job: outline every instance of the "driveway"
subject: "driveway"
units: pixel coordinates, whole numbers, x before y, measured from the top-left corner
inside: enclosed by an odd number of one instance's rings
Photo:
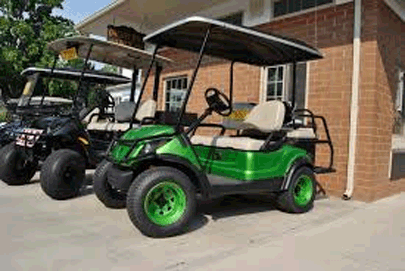
[[[132,225],[125,210],[113,210],[105,208],[96,198],[89,186],[81,197],[66,201],[53,201],[43,193],[38,182],[34,180],[31,185],[12,187],[0,182],[0,195],[1,235],[0,258],[2,270],[189,270],[342,270],[375,270],[402,270],[405,251],[405,193],[373,204],[335,199],[318,199],[312,212],[300,215],[286,214],[274,209],[273,204],[264,198],[260,200],[243,197],[227,197],[219,201],[199,204],[199,213],[188,233],[180,236],[162,239],[151,239],[140,234]]]

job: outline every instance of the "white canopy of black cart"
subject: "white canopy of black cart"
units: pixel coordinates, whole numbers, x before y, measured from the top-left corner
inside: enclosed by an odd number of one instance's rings
[[[75,47],[80,58],[86,58],[90,48],[92,46],[91,53],[89,59],[100,62],[129,69],[133,69],[135,67],[138,69],[143,69],[148,67],[152,58],[152,53],[147,51],[109,41],[104,41],[82,36],[75,37],[59,39],[48,44],[48,49],[57,53],[59,53],[65,50]],[[172,62],[170,59],[156,55],[156,61],[161,67]]]

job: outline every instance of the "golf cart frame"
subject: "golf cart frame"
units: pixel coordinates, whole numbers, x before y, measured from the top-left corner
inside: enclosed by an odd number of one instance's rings
[[[239,54],[235,57],[232,53],[228,53],[227,49],[210,48],[208,54],[215,56],[220,56],[231,61],[230,68],[229,94],[231,105],[233,99],[234,63],[239,62],[263,66],[270,66],[278,64],[292,63],[292,83],[291,122],[286,130],[293,130],[305,126],[312,130],[316,137],[302,140],[289,139],[282,137],[273,144],[273,150],[284,144],[291,144],[299,146],[315,156],[315,144],[326,144],[330,151],[329,163],[327,167],[311,165],[315,161],[299,160],[290,168],[291,172],[304,164],[310,166],[316,174],[321,174],[334,172],[333,165],[334,149],[326,120],[323,116],[317,115],[308,109],[295,109],[296,71],[297,62],[318,59],[323,56],[316,50],[299,41],[278,36],[270,35],[273,41],[281,40],[292,45],[297,45],[296,51],[291,50],[292,56],[288,56],[290,61],[281,60],[274,62],[271,54],[266,61],[260,59],[261,55],[255,55],[256,59],[252,59],[248,54],[243,55]],[[185,130],[182,124],[182,119],[186,111],[186,107],[204,54],[212,32],[212,28],[221,28],[238,33],[243,37],[249,36],[265,39],[270,36],[247,28],[232,25],[204,18],[194,17],[178,22],[161,29],[145,37],[145,41],[156,44],[154,52],[155,55],[159,48],[165,46],[184,49],[200,53],[188,87],[174,132],[164,136],[169,138],[182,134],[187,135],[194,134],[199,126],[221,128],[220,136],[226,133],[226,127],[220,124],[200,122],[213,112],[208,110],[195,122]],[[288,187],[291,174],[287,174],[282,177],[264,181],[248,183],[244,180],[236,182],[234,187],[230,185],[221,186],[221,183],[229,183],[228,180],[219,180],[220,178],[206,175],[194,165],[187,161],[170,155],[155,155],[136,159],[137,164],[163,164],[168,163],[176,167],[185,169],[193,175],[203,196],[207,198],[215,197],[227,194],[242,193],[254,193],[271,190],[276,191],[283,190]],[[136,148],[146,138],[132,139],[120,139],[114,138],[107,152],[111,154],[111,150],[118,145],[128,146],[127,150],[118,163],[125,167],[131,164],[134,160],[133,153]],[[133,179],[133,174],[120,173],[127,178],[120,178],[122,182],[114,182],[122,190],[127,191]],[[203,28],[191,40],[192,44],[190,45],[190,36],[179,42],[178,36],[183,35],[185,30],[198,29],[201,24]],[[326,139],[318,139],[318,131],[317,120],[321,120]],[[308,126],[296,122],[299,117],[310,121]],[[193,145],[187,136],[182,136],[184,143],[191,147]],[[147,137],[151,141],[161,138],[161,135]],[[197,21],[196,25],[187,29],[187,23]],[[110,162],[117,163],[116,159],[106,156]],[[272,139],[271,133],[266,139],[265,145]],[[141,87],[140,98],[145,90],[145,84]],[[302,48],[310,51],[304,56]],[[203,40],[200,48],[196,45]],[[116,175],[120,175],[118,168]],[[176,33],[178,25],[180,30]],[[186,25],[183,29],[179,27]],[[237,134],[241,133],[237,129]]]
[[[290,212],[305,212],[311,209],[316,191],[316,183],[314,174],[334,172],[333,165],[333,146],[325,118],[315,114],[309,110],[295,108],[296,76],[296,63],[323,58],[321,53],[303,42],[279,36],[262,33],[254,30],[200,17],[191,17],[169,25],[145,37],[143,41],[155,44],[154,56],[162,46],[187,50],[198,53],[198,58],[175,126],[150,125],[137,130],[127,130],[121,138],[113,140],[107,154],[107,162],[97,168],[94,181],[94,186],[102,184],[107,187],[102,194],[95,193],[107,207],[123,207],[124,197],[113,197],[118,193],[127,195],[127,208],[131,221],[147,236],[164,236],[176,234],[183,231],[194,211],[196,193],[207,199],[218,197],[228,194],[276,192],[280,208]],[[201,123],[214,112],[226,117],[232,113],[233,95],[234,67],[236,62],[260,66],[269,66],[292,63],[293,67],[293,97],[292,104],[279,101],[271,101],[255,106],[234,136],[224,136],[227,127],[220,124]],[[187,127],[183,123],[187,105],[204,54],[230,60],[230,71],[229,98],[212,86],[206,90],[205,95],[208,107],[198,119]],[[330,150],[330,158],[328,167],[315,166],[315,147],[319,144],[326,144]],[[193,135],[200,126],[221,128],[219,137],[200,137]],[[317,120],[321,121],[327,139],[320,140],[317,135]],[[306,119],[306,124],[297,122],[297,118]],[[141,88],[140,98],[145,90],[145,83]]]

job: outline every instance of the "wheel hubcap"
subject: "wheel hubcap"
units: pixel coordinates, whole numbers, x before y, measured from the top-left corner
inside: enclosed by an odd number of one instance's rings
[[[294,189],[294,199],[296,204],[300,206],[304,206],[308,204],[311,200],[313,193],[312,179],[308,176],[301,176],[298,181]]]
[[[183,189],[177,184],[173,182],[167,181],[156,185],[151,189],[150,189],[145,198],[144,205],[144,210],[148,218],[154,223],[161,226],[166,226],[174,223],[180,219],[185,211],[186,207],[186,195]]]

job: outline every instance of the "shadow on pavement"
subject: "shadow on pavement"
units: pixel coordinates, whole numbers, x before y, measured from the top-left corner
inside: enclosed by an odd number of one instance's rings
[[[93,173],[86,173],[86,178],[84,182],[84,185],[81,190],[80,193],[77,198],[83,197],[94,193],[93,188]]]
[[[231,196],[227,196],[209,201],[210,202],[200,202],[198,207],[197,212],[201,214],[210,215],[214,221],[223,218],[247,214],[254,213],[272,211],[277,209],[275,203],[275,197],[271,195],[233,195]]]

